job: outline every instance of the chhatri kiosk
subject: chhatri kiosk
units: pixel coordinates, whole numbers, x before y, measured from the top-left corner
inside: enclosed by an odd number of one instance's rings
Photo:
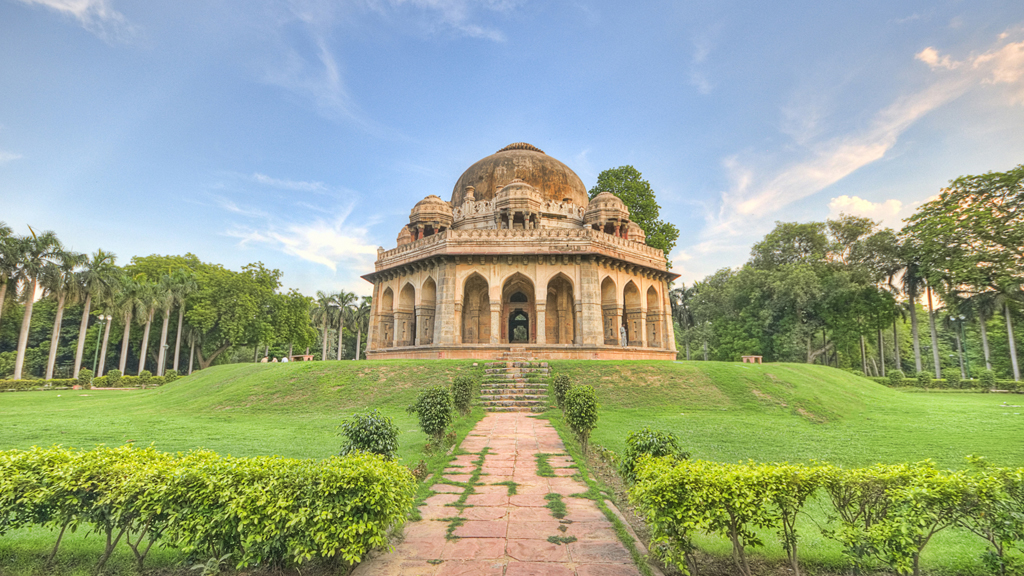
[[[646,245],[644,231],[629,219],[629,211],[619,198],[604,191],[590,201],[584,184],[570,168],[530,144],[516,142],[473,164],[456,182],[450,203],[432,194],[415,205],[392,250],[379,249],[374,272],[362,277],[373,284],[373,305],[367,349],[367,359],[426,358],[493,359],[515,347],[539,359],[675,359],[676,351],[667,284],[678,276],[669,272],[663,251]]]

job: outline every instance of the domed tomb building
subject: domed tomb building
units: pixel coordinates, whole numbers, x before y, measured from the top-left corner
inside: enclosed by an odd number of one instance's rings
[[[492,359],[516,347],[540,359],[676,359],[675,343],[667,285],[679,275],[669,273],[663,251],[646,245],[644,231],[630,220],[627,206],[612,193],[602,192],[590,201],[583,182],[570,168],[530,144],[516,142],[473,164],[456,182],[450,203],[432,194],[413,206],[408,224],[401,229],[394,250],[379,249],[374,272],[363,277],[375,287],[366,356],[371,359],[412,358],[463,358]]]

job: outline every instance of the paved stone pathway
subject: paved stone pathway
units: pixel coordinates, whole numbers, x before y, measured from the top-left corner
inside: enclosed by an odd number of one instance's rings
[[[462,449],[473,454],[458,455],[434,489],[437,493],[420,506],[421,521],[407,523],[404,529],[405,540],[390,553],[366,560],[354,571],[353,576],[454,576],[458,575],[509,576],[640,576],[627,549],[619,540],[611,524],[593,500],[570,497],[588,490],[585,483],[571,477],[578,472],[553,426],[526,413],[491,413],[478,423],[462,443]],[[553,469],[554,477],[538,476],[538,454],[548,454],[546,461]],[[548,503],[561,500],[565,514],[560,520]],[[474,482],[474,493],[465,495],[469,482]],[[509,495],[509,483],[515,483],[515,495]],[[556,536],[557,543],[548,540]]]

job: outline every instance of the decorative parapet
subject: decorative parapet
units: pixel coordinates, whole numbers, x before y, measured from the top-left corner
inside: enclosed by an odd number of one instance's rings
[[[491,200],[467,200],[460,206],[453,209],[453,219],[456,224],[469,217],[493,214],[494,210],[494,202]]]
[[[666,260],[662,250],[589,228],[574,229],[542,228],[538,229],[480,229],[448,230],[387,251],[379,252],[375,270],[380,271],[432,256],[471,254],[528,254],[591,253],[619,259],[651,268],[666,270]]]

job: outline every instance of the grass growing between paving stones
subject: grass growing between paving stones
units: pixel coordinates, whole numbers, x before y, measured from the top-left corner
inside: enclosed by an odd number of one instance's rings
[[[505,481],[501,482],[498,482],[491,485],[501,485],[507,487],[507,496],[513,496],[517,494],[517,490],[518,484],[513,481]]]
[[[546,540],[550,543],[557,544],[567,544],[578,541],[576,536],[551,536]]]
[[[552,492],[545,495],[545,499],[548,503],[544,506],[549,509],[552,516],[557,519],[562,519],[566,516],[567,510],[566,506],[563,501],[561,494]]]
[[[544,477],[555,477],[554,469],[547,460],[552,457],[563,456],[565,454],[547,453],[538,453],[535,455],[537,466],[537,476]]]

